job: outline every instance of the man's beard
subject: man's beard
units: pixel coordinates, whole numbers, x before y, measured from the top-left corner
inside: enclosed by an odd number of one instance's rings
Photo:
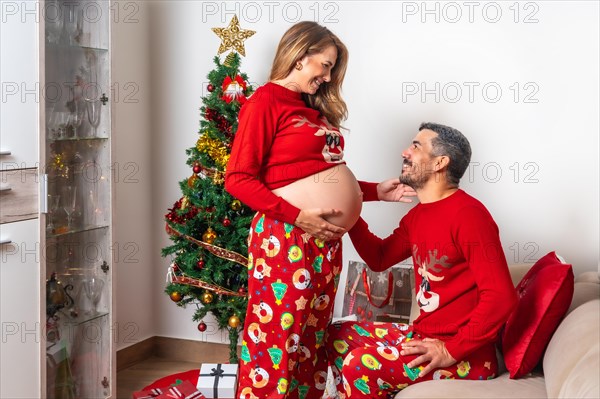
[[[408,174],[405,175],[403,174],[399,176],[400,183],[404,184],[411,187],[415,190],[418,190],[423,188],[429,177],[422,174],[421,174],[415,178],[415,176]]]
[[[400,183],[404,184],[411,187],[415,190],[422,189],[430,178],[430,173],[423,173],[423,170],[419,170],[418,173],[410,173],[404,174],[404,169],[399,177]],[[411,168],[413,163],[407,160],[404,160],[403,164],[407,164]]]

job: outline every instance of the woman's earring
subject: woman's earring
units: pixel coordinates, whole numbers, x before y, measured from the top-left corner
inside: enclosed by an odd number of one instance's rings
[[[295,67],[295,69],[299,71],[302,70],[303,66],[301,63],[297,63]]]

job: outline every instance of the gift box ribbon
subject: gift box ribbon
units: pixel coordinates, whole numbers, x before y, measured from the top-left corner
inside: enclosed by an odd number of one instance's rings
[[[217,364],[217,367],[211,369],[211,373],[207,374],[200,374],[200,377],[207,376],[213,376],[215,377],[214,381],[213,390],[213,398],[217,398],[218,399],[218,392],[219,378],[227,377],[231,376],[232,377],[236,377],[236,374],[226,374],[224,370],[221,368],[221,364]]]
[[[197,390],[193,389],[191,384],[188,386],[181,384],[185,387],[179,386],[174,386],[169,389],[169,393],[171,394],[173,398],[184,399],[201,399],[205,398],[203,394]]]

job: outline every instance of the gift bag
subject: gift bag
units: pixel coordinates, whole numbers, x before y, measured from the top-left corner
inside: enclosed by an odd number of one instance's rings
[[[344,296],[342,316],[356,315],[359,321],[383,321],[403,323],[408,323],[411,307],[414,280],[412,265],[397,265],[383,272],[375,272],[369,269],[365,263],[357,261],[349,261],[348,273]]]

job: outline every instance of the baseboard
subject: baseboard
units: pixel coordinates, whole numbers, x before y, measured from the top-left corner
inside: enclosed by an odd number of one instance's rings
[[[151,337],[137,343],[117,351],[117,372],[130,367],[154,355],[154,350],[156,337]]]
[[[154,336],[130,346],[117,351],[117,371],[123,370],[143,361],[153,356],[175,361],[197,362],[199,367],[201,363],[229,363],[229,345],[221,343],[203,342],[191,340],[166,337]],[[238,357],[240,354],[241,350],[238,346]]]
[[[156,341],[155,346],[155,356],[172,360],[186,361],[202,363],[229,363],[229,344],[205,342],[167,337],[155,337]]]

